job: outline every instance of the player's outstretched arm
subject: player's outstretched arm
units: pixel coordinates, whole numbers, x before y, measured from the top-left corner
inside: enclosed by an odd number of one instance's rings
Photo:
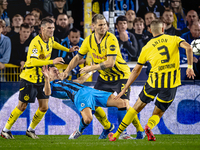
[[[89,72],[95,70],[103,70],[107,68],[112,68],[114,66],[116,58],[116,56],[107,56],[107,60],[101,63],[96,65],[86,66],[80,69],[80,74]]]
[[[190,78],[194,79],[195,75],[196,76],[193,69],[193,53],[192,48],[189,43],[188,43],[185,41],[184,41],[180,43],[180,47],[184,48],[186,51],[187,59],[188,63],[188,67],[186,71],[186,74],[189,79],[192,79]]]
[[[62,80],[66,78],[72,69],[73,69],[78,65],[79,61],[80,60],[84,57],[78,54],[74,57],[73,58],[70,62],[66,69],[63,73],[59,73],[61,74],[59,75],[61,79]]]
[[[82,76],[81,76],[78,78],[72,81],[80,84],[82,84],[95,72],[97,71],[95,70],[90,72],[89,72],[85,74]]]
[[[48,68],[48,66],[43,66],[42,68],[42,72],[45,78],[45,82],[44,89],[45,95],[49,96],[50,94],[51,96],[51,92],[50,79],[50,74]]]
[[[130,76],[123,90],[114,98],[115,100],[120,98],[121,96],[125,94],[126,91],[130,86],[136,79],[139,75],[142,69],[142,66],[144,65],[141,65],[137,64],[132,71]]]
[[[184,48],[186,51],[187,58],[188,64],[189,65],[193,65],[193,53],[191,45],[185,41],[184,41],[180,43],[180,47]]]
[[[77,46],[73,46],[73,47],[69,49],[58,43],[59,42],[54,41],[53,48],[58,49],[63,51],[70,52],[78,51],[79,49],[79,47]]]

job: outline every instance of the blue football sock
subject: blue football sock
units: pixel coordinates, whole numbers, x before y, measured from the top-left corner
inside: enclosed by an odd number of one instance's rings
[[[83,130],[90,124],[86,124],[83,119],[84,118],[81,118],[79,128],[79,132],[81,132],[82,134]]]
[[[119,108],[117,113],[118,119],[118,124],[120,125],[123,119],[126,114],[127,113],[126,108]],[[126,130],[127,129],[123,130],[126,131]]]

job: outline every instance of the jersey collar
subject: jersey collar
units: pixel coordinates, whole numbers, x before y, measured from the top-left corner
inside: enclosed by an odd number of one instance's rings
[[[38,34],[41,39],[44,43],[48,43],[49,42],[45,42],[42,38],[42,35],[40,34]],[[49,41],[49,40],[48,39],[48,41]]]
[[[96,36],[95,38],[95,33],[94,31],[94,36],[96,44],[99,45],[100,45],[107,33],[107,31],[106,31],[100,43],[97,43]]]
[[[151,37],[153,38],[151,39],[156,38],[163,35],[164,34],[159,34],[161,35],[158,35],[154,37]]]

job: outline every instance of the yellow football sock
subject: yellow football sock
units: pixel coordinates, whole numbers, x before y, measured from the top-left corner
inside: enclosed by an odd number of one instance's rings
[[[137,116],[138,112],[134,109],[131,107],[130,107],[127,112],[118,128],[117,132],[112,136],[115,137],[118,139],[120,135],[127,127],[133,120],[136,114]]]
[[[24,111],[19,110],[16,106],[15,108],[11,113],[9,118],[5,126],[6,129],[10,130],[11,128],[15,122],[23,112]]]
[[[111,126],[111,124],[108,120],[105,112],[104,111],[101,107],[97,107],[99,108],[96,108],[95,112],[94,116],[95,115],[99,122],[103,125],[104,129],[109,129]]]
[[[31,123],[30,126],[32,129],[36,129],[35,128],[37,125],[42,119],[46,112],[43,112],[39,110],[39,107],[34,115]]]
[[[140,122],[138,118],[138,115],[136,115],[133,120],[132,123],[136,128],[137,132],[139,131],[142,132],[144,131],[143,127],[142,127]]]
[[[161,118],[157,115],[155,115],[151,116],[148,120],[148,121],[147,125],[152,129],[159,123],[160,119]]]

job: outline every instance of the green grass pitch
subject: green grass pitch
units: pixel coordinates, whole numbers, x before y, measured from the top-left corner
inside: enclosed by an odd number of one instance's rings
[[[15,139],[10,140],[6,139],[0,137],[0,150],[83,150],[119,150],[130,150],[128,149],[135,150],[200,150],[200,135],[155,135],[156,137],[156,141],[148,141],[146,136],[144,140],[118,140],[114,142],[110,142],[108,139],[100,140],[98,139],[98,135],[82,135],[79,139],[73,140],[68,140],[69,135],[39,135],[39,139],[32,139],[24,135],[14,135]]]

